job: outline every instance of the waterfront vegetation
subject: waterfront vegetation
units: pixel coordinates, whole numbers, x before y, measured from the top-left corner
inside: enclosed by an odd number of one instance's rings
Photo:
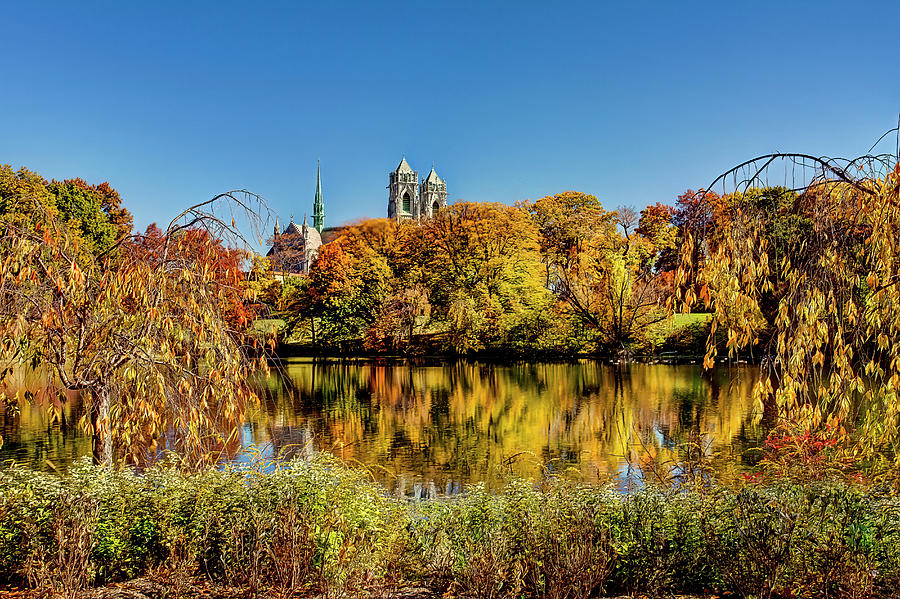
[[[661,597],[671,593],[730,593],[744,597],[890,597],[900,583],[900,499],[896,493],[900,440],[900,170],[896,155],[844,162],[799,155],[774,155],[747,162],[716,182],[741,181],[720,193],[687,191],[670,206],[608,210],[592,195],[568,192],[514,205],[457,202],[422,224],[372,220],[341,228],[321,250],[308,276],[277,278],[263,260],[231,247],[239,232],[214,210],[223,205],[258,215],[253,194],[231,192],[190,208],[167,225],[131,236],[131,220],[112,187],[76,181],[49,182],[26,170],[0,169],[0,400],[11,415],[34,396],[9,386],[25,370],[46,369],[51,420],[76,396],[83,407],[79,427],[92,438],[93,461],[78,462],[61,475],[8,467],[0,471],[0,579],[71,597],[88,586],[133,579],[160,580],[177,596],[203,583],[248,594],[387,595],[406,585],[474,597],[587,597],[609,592]],[[262,403],[270,359],[286,339],[339,353],[553,356],[595,355],[618,361],[670,352],[699,354],[707,371],[726,357],[759,361],[749,423],[763,422],[768,436],[741,476],[718,477],[697,429],[664,464],[651,462],[635,488],[621,489],[545,467],[539,475],[492,486],[473,484],[458,496],[415,501],[389,494],[368,473],[325,456],[229,465],[248,413]],[[795,189],[767,186],[764,175],[775,163],[791,174]]]
[[[495,493],[476,485],[459,499],[412,502],[387,496],[363,474],[327,458],[280,462],[275,468],[215,469],[186,474],[176,467],[157,466],[141,473],[79,464],[63,477],[10,468],[0,473],[0,570],[6,580],[24,578],[34,587],[69,595],[86,586],[147,577],[164,583],[175,596],[196,585],[232,588],[253,595],[384,596],[408,586],[473,597],[587,597],[605,593],[660,597],[676,593],[731,593],[743,597],[890,597],[900,580],[900,499],[882,489],[865,487],[840,480],[793,482],[790,476],[774,476],[762,484],[750,481],[738,488],[686,485],[677,492],[648,488],[627,495],[562,479],[513,480]]]

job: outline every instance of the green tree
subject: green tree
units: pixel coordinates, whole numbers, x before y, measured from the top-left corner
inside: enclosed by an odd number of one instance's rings
[[[114,242],[129,237],[132,229],[132,216],[124,206],[119,193],[106,182],[98,185],[90,185],[81,179],[48,182],[38,175],[24,168],[15,171],[8,165],[1,165],[0,170],[0,219],[26,227],[33,227],[40,222],[48,224],[50,218],[67,225],[79,237],[83,251],[98,253],[108,250]]]
[[[52,194],[57,210],[58,217],[71,228],[77,231],[89,249],[95,253],[101,252],[112,246],[116,239],[119,231],[117,227],[110,222],[108,217],[103,210],[101,197],[81,179],[60,182],[52,181],[47,187],[48,191]]]

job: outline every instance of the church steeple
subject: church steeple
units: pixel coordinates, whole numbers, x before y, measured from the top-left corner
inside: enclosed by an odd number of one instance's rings
[[[324,222],[325,216],[324,205],[321,188],[320,163],[319,160],[317,167],[317,179],[314,204],[313,209],[313,226],[320,234],[324,227]]]
[[[422,215],[428,218],[434,217],[439,211],[447,206],[447,193],[446,182],[441,179],[436,172],[433,163],[432,167],[427,177],[422,183],[420,189],[420,200]]]
[[[409,219],[418,220],[420,215],[418,197],[419,199],[419,190],[418,173],[410,167],[404,156],[396,169],[389,173],[389,181],[388,218],[398,220],[405,220]]]

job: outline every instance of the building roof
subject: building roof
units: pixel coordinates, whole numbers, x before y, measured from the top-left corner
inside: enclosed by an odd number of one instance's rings
[[[276,255],[281,251],[305,249],[309,251],[316,250],[322,245],[322,239],[320,233],[313,227],[306,226],[302,228],[292,221],[281,235],[277,236],[272,247],[266,255],[271,256]],[[307,230],[304,237],[303,229]]]
[[[427,183],[444,183],[437,174],[433,166],[426,180]]]
[[[397,173],[413,173],[414,171],[405,159],[405,155],[395,171]]]
[[[314,227],[310,227],[307,232],[306,243],[307,247],[311,249],[315,249],[319,248],[322,244],[321,236],[318,230]]]

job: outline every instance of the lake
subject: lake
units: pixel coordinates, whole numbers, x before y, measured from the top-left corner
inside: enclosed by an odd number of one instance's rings
[[[735,476],[756,459],[763,431],[753,422],[752,391],[757,371],[753,366],[721,367],[705,375],[699,365],[634,364],[614,365],[588,360],[571,363],[529,363],[499,364],[472,362],[344,361],[288,358],[262,382],[264,401],[242,428],[241,444],[245,450],[234,457],[237,462],[327,451],[353,466],[364,467],[393,493],[416,496],[456,493],[474,482],[493,483],[511,474],[525,476],[557,474],[585,481],[613,481],[621,487],[638,484],[646,477],[678,468],[689,449],[721,477]],[[77,424],[82,409],[76,396],[64,403],[62,422],[49,425],[45,401],[38,399],[0,417],[0,428],[5,440],[0,459],[44,470],[63,470],[76,458],[90,454],[90,439],[81,434]],[[17,384],[40,395],[40,377],[21,377]]]

